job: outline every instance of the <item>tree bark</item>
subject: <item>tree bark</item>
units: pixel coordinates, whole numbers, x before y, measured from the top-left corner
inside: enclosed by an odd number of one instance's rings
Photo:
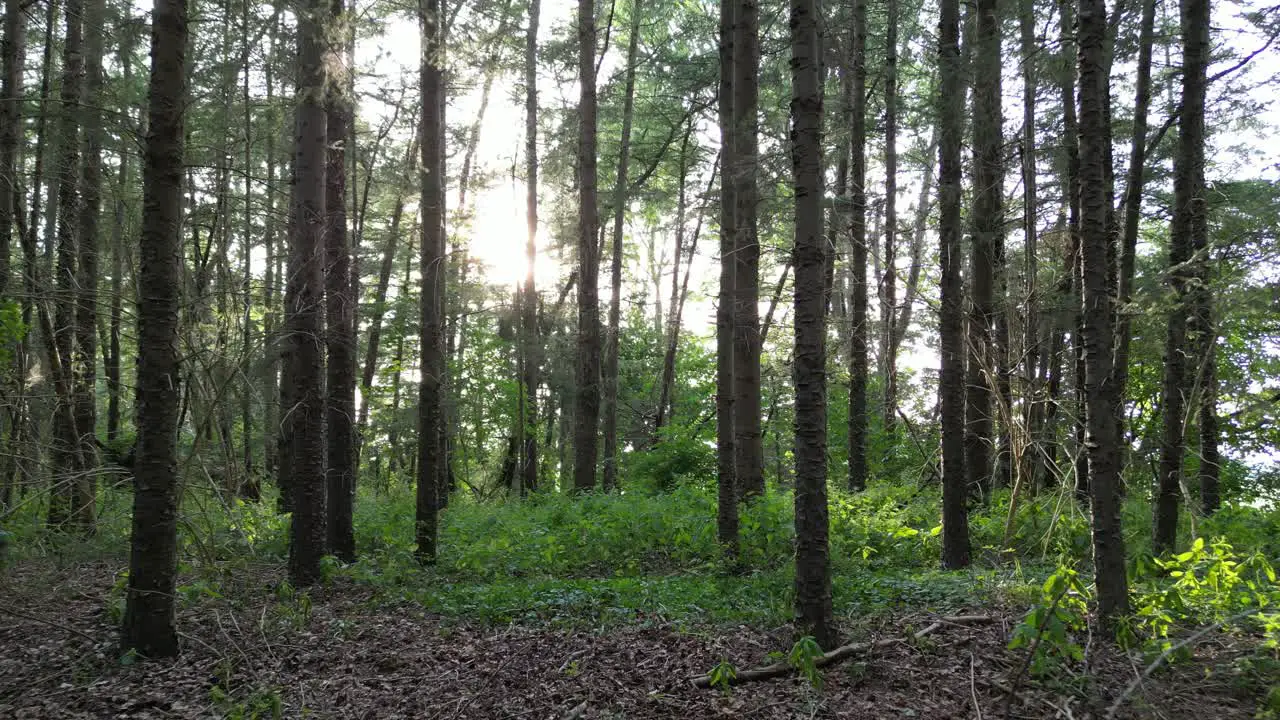
[[[325,246],[326,256],[326,342],[327,522],[327,546],[343,562],[353,562],[356,555],[353,522],[356,476],[355,435],[355,370],[356,364],[355,311],[356,298],[352,291],[351,247],[348,233],[346,207],[346,145],[354,107],[345,93],[348,81],[341,69],[344,64],[337,55],[337,47],[331,42],[327,51],[330,76],[326,85],[327,136],[331,139],[327,149]],[[348,21],[345,0],[332,0],[329,21],[331,28],[343,29]]]
[[[719,288],[716,313],[716,416],[718,502],[717,522],[718,539],[730,564],[737,563],[739,524],[737,505],[738,481],[736,470],[734,396],[734,307],[736,231],[736,204],[734,198],[735,187],[730,175],[737,162],[734,125],[734,46],[736,38],[734,28],[735,2],[724,0],[720,4],[719,27],[719,68],[718,119],[721,143],[720,232],[719,253],[720,257]]]
[[[759,315],[759,256],[757,221],[759,194],[757,185],[758,153],[759,11],[756,0],[738,0],[734,27],[733,60],[733,103],[734,163],[725,165],[726,175],[734,185],[735,222],[733,331],[734,377],[734,440],[736,487],[741,500],[764,494],[764,484],[761,421],[761,346]]]
[[[1207,65],[1209,58],[1209,0],[1180,0],[1183,66],[1179,122],[1179,143],[1174,162],[1174,209],[1170,229],[1169,280],[1174,292],[1174,305],[1168,317],[1162,397],[1163,428],[1153,531],[1153,549],[1157,555],[1175,551],[1186,439],[1188,403],[1187,393],[1193,377],[1189,371],[1187,317],[1196,310],[1192,301],[1198,279],[1196,250],[1206,246],[1207,230],[1204,169],[1205,163],[1204,139]]]
[[[148,125],[144,172],[144,222],[140,244],[138,315],[139,348],[137,401],[138,453],[136,460],[129,577],[121,645],[124,651],[133,650],[145,657],[170,657],[179,650],[174,618],[177,554],[177,517],[179,502],[177,474],[178,386],[181,375],[178,351],[178,327],[181,278],[181,204],[186,94],[187,9],[184,0],[158,0],[154,3]]]
[[[290,347],[287,371],[291,402],[283,408],[290,418],[286,441],[290,443],[289,483],[293,498],[290,538],[289,572],[292,582],[299,587],[310,585],[320,579],[320,560],[326,549],[326,509],[323,324],[325,204],[326,192],[327,118],[323,99],[328,76],[324,61],[325,42],[324,25],[330,11],[325,0],[308,0],[298,6],[298,77],[291,222],[290,297],[286,297],[286,330]]]
[[[880,308],[881,321],[880,358],[883,387],[882,410],[881,416],[883,428],[891,445],[895,443],[894,437],[897,418],[897,373],[894,340],[897,315],[896,268],[897,240],[897,182],[898,164],[897,141],[898,115],[898,28],[899,0],[888,0],[886,14],[884,89],[885,117],[885,200],[883,273],[881,277]]]
[[[580,88],[578,154],[578,187],[579,193],[578,258],[577,396],[574,435],[574,487],[578,492],[595,489],[600,405],[600,329],[598,299],[598,263],[596,237],[598,231],[597,184],[597,113],[595,51],[596,32],[593,0],[579,0],[577,20]]]
[[[964,338],[961,234],[963,102],[963,67],[960,50],[960,0],[941,0],[939,46],[940,83],[937,104],[939,132],[939,246],[941,265],[940,294],[940,370],[939,383],[942,447],[942,565],[944,569],[959,569],[970,565],[970,554],[967,509],[968,488],[965,467],[965,439]]]
[[[1113,342],[1108,249],[1111,235],[1108,223],[1110,209],[1105,186],[1106,147],[1110,142],[1110,129],[1106,122],[1106,96],[1109,79],[1106,70],[1106,0],[1080,0],[1077,33],[1079,48],[1079,67],[1081,246],[1083,335],[1081,339],[1085,361],[1086,437],[1090,467],[1094,558],[1099,618],[1112,630],[1116,620],[1128,612],[1128,590],[1125,563],[1125,540],[1122,532],[1120,490],[1121,458],[1115,435],[1116,409],[1111,369]]]
[[[623,255],[622,248],[624,224],[628,194],[628,175],[636,77],[636,59],[638,48],[642,4],[638,2],[631,9],[631,24],[629,33],[623,113],[616,182],[614,191],[610,278],[610,300],[604,364],[602,370],[603,390],[602,406],[603,420],[603,486],[606,491],[616,490],[618,471],[618,429],[617,425],[619,332]]]
[[[813,636],[819,646],[829,649],[839,644],[833,623],[828,536],[828,511],[826,487],[826,337],[824,291],[825,259],[822,204],[822,136],[823,95],[817,4],[814,0],[792,0],[790,5],[792,97],[791,102],[791,138],[795,196],[794,217],[795,313],[795,494],[796,564],[795,587],[797,623],[803,632]]]
[[[525,400],[524,411],[525,439],[522,458],[522,487],[525,492],[536,490],[538,485],[537,399],[541,353],[537,318],[538,298],[535,280],[535,267],[537,251],[538,207],[538,185],[537,120],[538,112],[537,79],[537,37],[540,15],[540,0],[530,0],[525,45],[525,72],[526,212],[527,233],[525,251],[526,268],[522,296],[521,335],[524,370],[521,382]]]
[[[422,35],[421,82],[423,107],[421,128],[422,234],[420,253],[421,296],[420,337],[422,359],[419,390],[415,551],[420,563],[434,563],[437,550],[437,523],[442,485],[447,476],[446,429],[443,423],[445,363],[444,321],[445,279],[445,161],[443,109],[444,89],[442,63],[443,43],[440,0],[422,0],[420,15]]]
[[[850,274],[850,375],[848,421],[848,486],[851,491],[865,490],[867,482],[867,382],[868,360],[867,325],[867,302],[866,189],[866,67],[867,9],[866,0],[853,0],[850,51],[849,85],[845,89],[850,137],[850,208],[849,212],[850,248],[849,270]]]

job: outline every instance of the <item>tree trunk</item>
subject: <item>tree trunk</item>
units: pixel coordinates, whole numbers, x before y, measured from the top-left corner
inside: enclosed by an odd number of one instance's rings
[[[355,368],[356,364],[355,309],[356,299],[352,292],[351,254],[346,215],[346,155],[344,149],[352,120],[353,106],[345,93],[348,84],[334,46],[330,43],[328,51],[330,74],[326,87],[327,136],[332,139],[327,150],[325,247],[326,255],[326,344],[327,520],[327,547],[343,562],[353,562],[355,558],[353,519],[356,477],[354,420],[355,416]],[[343,28],[348,21],[345,0],[331,0],[330,27]]]
[[[1079,71],[1081,235],[1083,346],[1086,372],[1085,379],[1087,442],[1090,466],[1094,556],[1099,618],[1109,627],[1129,610],[1125,560],[1125,541],[1121,526],[1120,480],[1121,460],[1115,432],[1115,404],[1111,370],[1113,343],[1108,251],[1110,240],[1108,221],[1110,210],[1105,185],[1106,146],[1111,142],[1105,108],[1108,79],[1105,60],[1106,11],[1105,0],[1080,0],[1077,33],[1079,48]]]
[[[624,224],[628,194],[628,172],[636,77],[636,59],[638,48],[642,4],[638,2],[631,9],[631,23],[627,55],[627,63],[621,135],[614,195],[610,277],[610,300],[604,362],[602,373],[604,391],[602,400],[603,420],[603,486],[606,491],[616,490],[618,469],[618,435],[617,420],[620,313],[623,255],[622,248]]]
[[[79,278],[77,274],[78,246],[80,150],[79,114],[84,76],[83,37],[83,4],[81,0],[68,0],[66,8],[66,31],[62,52],[62,78],[57,177],[55,310],[53,340],[62,377],[54,383],[61,389],[54,402],[60,407],[59,414],[69,413],[74,420],[69,423],[56,423],[54,441],[58,468],[68,476],[64,479],[56,479],[50,502],[48,522],[51,527],[58,527],[73,517],[79,522],[81,504],[87,500],[85,480],[79,479],[82,471],[81,438],[76,409],[73,374],[77,365],[75,360],[77,293]]]
[[[996,386],[1004,365],[997,336],[1000,310],[1003,303],[1003,149],[1001,101],[1001,40],[996,0],[979,0],[977,7],[975,50],[973,54],[973,93],[974,193],[970,332],[971,352],[968,374],[968,443],[966,463],[971,488],[987,496],[993,485],[993,453]]]
[[[730,564],[737,563],[739,524],[737,505],[738,480],[736,471],[734,397],[734,305],[736,230],[737,213],[731,172],[736,172],[737,155],[735,150],[734,111],[734,46],[736,39],[734,28],[735,2],[724,0],[720,4],[719,29],[719,69],[718,118],[721,141],[720,236],[719,250],[720,258],[719,289],[716,313],[716,418],[718,502],[717,522],[718,539]]]
[[[445,362],[444,322],[445,276],[445,161],[443,108],[444,90],[442,61],[443,37],[440,25],[441,0],[423,0],[420,11],[422,34],[421,81],[423,103],[421,128],[422,234],[419,271],[421,278],[420,348],[422,357],[419,390],[416,513],[416,554],[420,562],[433,563],[436,557],[438,516],[441,489],[446,478],[446,429],[443,423]]]
[[[1031,454],[1027,450],[1033,447],[1039,412],[1039,390],[1036,380],[1039,355],[1039,307],[1037,295],[1037,271],[1039,205],[1037,194],[1036,121],[1036,107],[1037,84],[1036,59],[1038,48],[1036,40],[1034,0],[1019,0],[1019,16],[1023,88],[1023,121],[1021,147],[1023,194],[1024,274],[1024,303],[1022,344],[1023,370],[1023,397],[1022,430],[1025,434],[1023,444],[1014,454],[1013,470],[1016,474],[1015,486],[1021,486],[1029,479]],[[1008,420],[1012,421],[1013,414],[1010,406]]]
[[[541,351],[537,322],[538,298],[535,280],[535,266],[537,250],[538,209],[537,90],[537,36],[539,24],[540,0],[530,0],[525,46],[525,72],[526,212],[527,230],[525,254],[526,268],[524,281],[521,323],[521,334],[524,371],[521,381],[525,401],[524,410],[525,439],[522,460],[522,487],[525,492],[533,491],[538,487],[537,397]]]
[[[792,96],[791,103],[791,136],[795,197],[794,217],[795,313],[795,453],[796,607],[798,626],[826,650],[838,646],[838,636],[833,624],[828,535],[828,511],[826,487],[826,335],[824,293],[825,257],[822,204],[822,137],[823,96],[817,4],[814,0],[792,0],[790,7]]]
[[[176,656],[179,648],[174,619],[177,554],[177,518],[179,503],[177,474],[178,382],[181,377],[178,350],[178,330],[181,275],[181,194],[184,153],[184,112],[187,105],[186,82],[187,9],[183,0],[156,0],[152,20],[153,24],[148,126],[144,171],[144,220],[140,242],[138,325],[137,449],[128,586],[121,644],[124,651],[133,650],[147,658]]]
[[[941,0],[939,53],[940,85],[938,97],[939,153],[939,235],[941,268],[940,291],[940,377],[939,382],[942,446],[942,564],[945,569],[959,569],[970,565],[970,554],[967,509],[968,495],[965,444],[964,336],[961,235],[963,100],[963,68],[960,51],[960,0]]]
[[[761,423],[761,343],[759,321],[759,248],[757,227],[758,187],[758,138],[759,11],[756,0],[738,0],[734,27],[733,60],[733,99],[734,163],[725,165],[726,173],[732,166],[734,173],[725,175],[734,183],[735,229],[734,322],[734,419],[736,484],[740,499],[761,495],[764,491],[763,457]]]
[[[323,99],[328,75],[324,62],[325,47],[324,26],[330,10],[325,0],[311,0],[298,8],[298,83],[291,223],[290,296],[286,310],[286,330],[290,347],[285,384],[290,385],[290,402],[284,405],[290,418],[286,441],[290,443],[290,488],[293,498],[289,563],[290,580],[297,586],[307,586],[320,579],[320,560],[326,549],[326,509],[323,324],[325,203],[326,193],[327,119]]]
[[[852,491],[865,490],[867,482],[867,382],[868,360],[867,323],[867,289],[866,200],[865,182],[867,161],[866,152],[866,67],[867,11],[866,0],[853,0],[850,54],[849,85],[842,90],[846,98],[850,139],[850,206],[849,210],[850,248],[849,270],[850,274],[850,375],[848,421],[848,488]]]
[[[687,185],[689,160],[688,151],[694,125],[690,123],[683,137],[679,159],[677,208],[675,224],[672,279],[669,304],[670,317],[667,325],[666,342],[658,403],[651,444],[656,445],[660,440],[661,432],[669,417],[668,407],[671,403],[675,374],[675,367],[682,315],[681,268],[683,260],[687,203]],[[694,254],[690,252],[689,256],[691,262]],[[699,212],[699,224],[702,217]]]
[[[574,434],[574,488],[579,491],[589,491],[595,488],[600,404],[600,331],[598,300],[598,264],[596,236],[598,230],[597,203],[597,115],[595,52],[596,31],[593,0],[579,0],[577,21],[580,89],[578,155],[579,222],[578,273],[577,397]]]
[[[1130,303],[1136,268],[1137,241],[1141,216],[1145,169],[1148,117],[1151,95],[1151,79],[1155,10],[1156,0],[1143,0],[1139,33],[1136,87],[1131,145],[1123,203],[1123,223],[1120,251],[1116,317],[1115,386],[1116,396],[1121,405],[1116,414],[1122,418],[1123,403],[1127,391],[1129,351],[1132,336]],[[1123,423],[1117,423],[1118,441],[1123,447]]]
[[[883,386],[882,425],[891,447],[895,443],[897,396],[897,373],[894,343],[897,308],[896,282],[897,226],[897,189],[898,155],[897,151],[898,103],[898,0],[888,0],[886,12],[887,24],[885,39],[884,99],[885,107],[885,204],[883,273],[881,277],[880,308],[881,321],[880,360]]]
[[[1163,429],[1154,522],[1153,550],[1158,555],[1175,551],[1185,448],[1185,432],[1189,402],[1186,394],[1192,380],[1187,355],[1188,339],[1187,316],[1195,310],[1192,301],[1198,279],[1196,249],[1208,245],[1201,239],[1207,237],[1204,170],[1205,90],[1209,47],[1208,26],[1210,10],[1208,0],[1180,0],[1183,48],[1181,106],[1178,125],[1179,143],[1174,162],[1174,209],[1170,228],[1169,279],[1176,297],[1168,318],[1162,398]]]
[[[26,18],[20,0],[6,0],[5,5],[3,44],[0,48],[0,63],[3,75],[0,93],[0,299],[7,299],[11,268],[11,253],[14,245],[13,236],[17,222],[16,214],[21,206],[20,189],[17,182],[19,143],[22,136],[22,111],[23,81],[25,66]],[[7,476],[0,481],[7,489]]]

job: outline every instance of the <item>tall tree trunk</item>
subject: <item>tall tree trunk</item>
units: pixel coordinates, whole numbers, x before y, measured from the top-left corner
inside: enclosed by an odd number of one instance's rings
[[[842,90],[846,97],[850,141],[850,217],[850,290],[849,313],[851,321],[850,334],[850,375],[848,421],[848,488],[853,491],[865,490],[867,481],[867,382],[868,360],[867,325],[867,289],[866,200],[865,182],[867,161],[866,154],[866,67],[867,7],[866,0],[853,0],[850,54],[849,85]]]
[[[577,20],[580,89],[578,155],[579,216],[578,273],[577,397],[574,434],[574,488],[579,491],[589,491],[595,488],[600,404],[600,330],[598,299],[598,264],[596,236],[598,230],[597,185],[597,115],[595,49],[596,35],[593,0],[579,0]]]
[[[537,37],[539,24],[540,0],[530,0],[525,45],[525,108],[526,214],[527,230],[525,254],[526,267],[524,280],[521,325],[521,335],[524,372],[521,381],[525,402],[524,424],[526,433],[522,459],[522,486],[525,492],[533,491],[538,487],[537,398],[541,352],[537,320],[538,298],[535,280],[535,266],[537,250],[538,208],[538,190],[537,117],[538,113],[537,84]]]
[[[1136,269],[1136,259],[1139,224],[1141,217],[1146,157],[1148,118],[1151,95],[1152,54],[1154,42],[1155,0],[1143,0],[1138,43],[1137,71],[1132,136],[1123,203],[1123,224],[1120,250],[1116,316],[1115,387],[1117,399],[1121,405],[1116,414],[1123,419],[1123,405],[1127,389],[1130,342],[1132,337],[1130,302]],[[1118,442],[1123,446],[1123,422],[1117,424]]]
[[[77,292],[78,230],[80,197],[80,119],[79,114],[84,76],[83,37],[83,4],[81,0],[68,0],[66,8],[66,31],[62,54],[62,77],[57,182],[55,314],[53,332],[53,340],[62,377],[56,379],[55,386],[60,388],[55,400],[61,411],[72,415],[72,422],[55,424],[55,449],[58,468],[68,475],[66,479],[57,479],[51,495],[48,520],[51,527],[58,527],[73,516],[79,520],[80,503],[86,500],[84,482],[78,477],[86,468],[82,466],[81,443],[74,392]]]
[[[175,656],[179,648],[174,618],[177,554],[177,518],[179,503],[177,472],[178,384],[181,377],[178,350],[178,330],[181,275],[181,194],[184,153],[184,112],[187,105],[186,82],[187,9],[183,0],[158,0],[154,3],[148,126],[144,171],[144,220],[140,242],[138,310],[138,376],[137,399],[138,453],[136,460],[129,577],[121,645],[124,651],[133,650],[145,657]]]
[[[96,522],[96,478],[91,471],[96,455],[96,405],[98,254],[99,220],[102,187],[101,156],[103,147],[102,106],[105,0],[88,0],[84,6],[85,50],[85,80],[84,103],[81,109],[84,145],[78,227],[77,264],[76,343],[75,364],[76,422],[82,458],[87,464],[76,485],[78,522],[83,531],[92,532]]]
[[[939,53],[940,83],[937,104],[939,135],[939,236],[941,267],[940,292],[940,375],[939,382],[942,446],[942,564],[945,569],[959,569],[970,565],[970,553],[967,511],[968,477],[965,471],[965,441],[964,334],[961,236],[963,101],[963,66],[960,49],[960,0],[941,0]]]
[[[913,319],[914,307],[920,295],[920,277],[923,266],[925,245],[929,217],[932,212],[938,141],[938,132],[935,125],[926,153],[925,165],[913,223],[910,256],[910,261],[901,309],[894,322],[894,337],[889,351],[896,357],[905,340]]]
[[[445,278],[445,163],[443,101],[445,92],[442,67],[443,37],[440,25],[441,0],[422,0],[420,15],[422,34],[421,78],[423,108],[421,128],[422,234],[419,271],[421,278],[420,348],[422,357],[419,389],[415,552],[420,562],[433,563],[436,557],[437,521],[442,486],[447,474],[446,429],[443,423],[445,362],[444,322]]]
[[[252,401],[256,384],[251,379],[251,355],[249,351],[253,336],[252,312],[254,299],[252,290],[253,274],[252,250],[253,246],[253,167],[253,143],[252,120],[250,19],[252,11],[251,3],[245,2],[242,7],[241,29],[242,39],[241,57],[244,136],[244,192],[243,235],[241,244],[243,268],[241,295],[243,308],[241,322],[241,360],[239,369],[241,392],[241,425],[244,480],[240,488],[243,497],[255,501],[260,499],[260,488],[257,474],[254,467]]]
[[[764,491],[763,457],[761,423],[761,343],[759,321],[759,248],[757,225],[758,187],[758,119],[759,19],[758,0],[738,0],[734,27],[733,60],[733,98],[734,164],[725,164],[725,169],[734,168],[732,175],[725,174],[734,183],[735,231],[734,274],[734,419],[736,484],[740,499],[761,495]]]
[[[882,425],[891,445],[893,444],[897,417],[897,372],[894,342],[897,313],[896,273],[897,235],[897,182],[898,164],[897,141],[898,115],[898,0],[888,0],[886,12],[887,24],[885,39],[884,99],[885,107],[885,202],[883,272],[881,277],[880,308],[881,321],[880,360],[883,386]]]
[[[328,74],[324,63],[325,47],[325,23],[330,11],[325,0],[309,0],[298,9],[298,84],[291,221],[291,266],[286,324],[290,347],[286,372],[290,392],[288,440],[291,444],[289,464],[293,505],[290,532],[289,574],[295,586],[308,586],[320,578],[320,560],[326,549],[326,508],[323,327],[324,315],[324,238],[326,219],[326,194],[327,118],[323,103]]]
[[[112,230],[111,272],[111,290],[109,316],[108,361],[104,363],[108,396],[106,439],[112,444],[118,440],[121,424],[121,334],[123,326],[123,310],[124,274],[126,265],[124,240],[129,214],[127,195],[131,185],[130,164],[132,146],[128,140],[122,140],[117,150],[120,162],[117,183],[118,189],[114,212],[114,224]],[[123,80],[126,85],[132,84],[132,59],[134,38],[132,29],[126,28],[121,37],[118,56]],[[131,115],[127,121],[131,127],[133,123]]]
[[[1107,224],[1110,211],[1105,185],[1106,146],[1110,143],[1110,129],[1106,122],[1105,102],[1109,79],[1106,70],[1106,0],[1080,0],[1077,30],[1079,57],[1081,244],[1083,334],[1081,341],[1084,349],[1087,440],[1090,466],[1094,557],[1099,617],[1109,626],[1129,611],[1124,539],[1121,526],[1121,459],[1115,433],[1116,407],[1111,370],[1113,343],[1108,251],[1111,234]]]
[[[275,75],[273,71],[279,23],[279,16],[275,16],[269,28],[268,61],[263,64],[266,107],[264,113],[267,130],[265,134],[266,191],[264,195],[264,231],[265,263],[263,297],[264,310],[263,321],[264,354],[263,423],[264,475],[272,475],[277,472],[280,453],[277,444],[280,433],[280,371],[283,347],[279,335],[279,306],[278,295],[280,255],[276,245],[277,224],[275,215],[276,185],[276,138],[278,129],[273,97]],[[281,487],[280,500],[287,496]]]
[[[21,190],[16,181],[19,162],[19,142],[23,132],[22,108],[23,78],[25,67],[26,18],[20,0],[6,0],[3,39],[0,51],[2,82],[0,89],[0,301],[8,301],[14,233],[21,227],[21,220],[17,215],[22,207]],[[25,421],[23,406],[23,386],[25,378],[25,346],[18,347],[13,378],[5,387],[8,420],[10,424],[9,439],[4,459],[0,459],[0,509],[8,510],[12,505],[14,469],[21,439],[21,429]],[[24,245],[19,237],[18,246]]]
[[[833,623],[828,536],[828,509],[826,489],[826,335],[824,294],[825,256],[823,229],[822,129],[823,97],[817,3],[813,0],[792,0],[790,7],[792,96],[791,103],[791,134],[795,197],[794,218],[795,312],[795,492],[796,568],[795,585],[797,624],[823,648],[830,649],[839,643]]]
[[[1032,445],[1038,424],[1039,403],[1039,389],[1036,382],[1039,355],[1039,307],[1037,295],[1037,271],[1039,206],[1037,192],[1036,123],[1037,75],[1036,68],[1037,46],[1035,24],[1035,0],[1019,0],[1019,18],[1023,87],[1023,121],[1021,147],[1023,197],[1024,285],[1024,305],[1021,351],[1023,359],[1023,396],[1022,427],[1025,434],[1022,446],[1015,454],[1013,469],[1016,474],[1015,486],[1021,486],[1029,479],[1030,455],[1027,450]],[[1008,420],[1012,421],[1013,414],[1010,406]]]
[[[986,496],[994,484],[992,451],[995,438],[993,431],[997,386],[1004,364],[997,336],[1000,312],[1003,304],[1003,149],[1001,101],[1001,39],[996,0],[979,0],[977,7],[975,50],[973,57],[974,94],[973,103],[974,184],[972,275],[971,352],[968,374],[968,425],[970,431],[966,464],[971,487]]]
[[[736,39],[734,30],[735,2],[724,0],[720,3],[719,28],[719,68],[718,119],[721,143],[720,232],[719,252],[720,256],[719,288],[716,313],[716,422],[718,501],[717,524],[718,539],[730,564],[737,563],[739,528],[737,504],[739,482],[736,470],[734,398],[734,301],[737,210],[734,198],[735,188],[730,175],[736,171],[737,156],[735,148],[734,113],[734,46]]]
[[[618,430],[617,425],[619,332],[623,255],[622,248],[624,224],[628,194],[628,169],[635,94],[636,67],[642,3],[638,2],[631,9],[631,22],[628,48],[621,135],[614,197],[610,276],[610,300],[604,362],[602,373],[604,391],[602,400],[603,420],[603,485],[606,492],[617,488],[618,460]]]
[[[1179,143],[1174,162],[1174,213],[1170,228],[1169,279],[1176,299],[1168,318],[1162,398],[1163,429],[1154,521],[1153,549],[1158,555],[1175,551],[1184,458],[1186,450],[1185,429],[1188,423],[1188,399],[1186,395],[1192,379],[1187,356],[1188,338],[1187,316],[1196,310],[1192,302],[1198,277],[1196,250],[1208,244],[1201,239],[1207,237],[1204,170],[1205,90],[1209,47],[1208,26],[1210,13],[1208,0],[1180,0],[1183,61],[1181,105],[1178,125]]]
[[[355,561],[353,517],[356,477],[354,420],[355,416],[355,371],[356,365],[355,310],[356,298],[352,291],[351,247],[348,233],[346,207],[346,144],[354,107],[345,92],[349,82],[340,69],[344,64],[337,56],[337,48],[330,42],[328,53],[329,80],[326,84],[327,135],[331,140],[327,153],[326,180],[326,328],[327,361],[326,365],[327,499],[327,548],[345,563]],[[331,0],[330,28],[345,28],[348,21],[345,0]]]

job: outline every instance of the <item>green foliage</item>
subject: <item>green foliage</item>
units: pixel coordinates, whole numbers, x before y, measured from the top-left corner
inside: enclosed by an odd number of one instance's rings
[[[719,689],[723,694],[727,696],[731,693],[732,683],[737,676],[736,668],[727,660],[721,660],[708,674],[710,685],[713,688]]]
[[[823,678],[820,670],[816,664],[816,660],[821,657],[823,653],[821,648],[812,636],[803,636],[796,641],[787,655],[787,662],[798,671],[811,687],[818,690],[822,688]]]
[[[1039,599],[1015,629],[1008,646],[1011,651],[1026,647],[1031,656],[1028,668],[1033,676],[1044,676],[1067,661],[1082,661],[1084,652],[1075,635],[1087,627],[1087,600],[1090,594],[1073,567],[1062,565],[1043,584]]]

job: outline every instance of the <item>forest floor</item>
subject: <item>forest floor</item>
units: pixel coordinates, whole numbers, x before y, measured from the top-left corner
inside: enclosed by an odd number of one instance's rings
[[[428,613],[418,604],[391,600],[367,586],[340,579],[306,593],[281,593],[283,574],[277,565],[239,572],[217,591],[194,584],[178,616],[184,653],[174,662],[132,663],[117,652],[121,562],[66,563],[44,560],[22,562],[0,575],[0,718],[444,718],[619,719],[728,717],[749,718],[1101,718],[1142,671],[1143,661],[1094,642],[1087,649],[1088,673],[1065,669],[1035,681],[1022,672],[1027,650],[1007,650],[1008,637],[1025,610],[1001,607],[970,608],[968,612],[991,617],[987,623],[945,623],[919,641],[908,636],[938,619],[935,614],[902,610],[843,628],[851,639],[903,639],[823,670],[820,690],[794,674],[735,687],[729,693],[693,687],[691,680],[727,659],[740,670],[770,663],[793,645],[791,627],[680,626],[638,613],[625,622],[591,627],[541,623],[495,625]],[[1143,679],[1115,716],[1208,719],[1258,717],[1252,692],[1242,691],[1229,668],[1253,648],[1224,634],[1196,643],[1193,656]]]

